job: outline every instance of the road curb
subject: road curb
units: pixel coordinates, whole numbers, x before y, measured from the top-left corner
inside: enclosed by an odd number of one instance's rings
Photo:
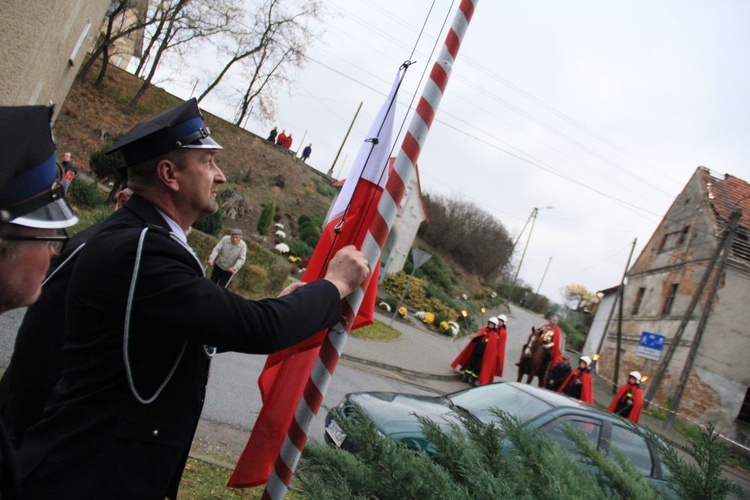
[[[460,373],[450,374],[437,374],[420,372],[399,367],[380,362],[357,357],[345,354],[342,354],[341,358],[352,362],[376,367],[382,369],[400,373],[410,377],[426,379],[451,381],[460,379]]]

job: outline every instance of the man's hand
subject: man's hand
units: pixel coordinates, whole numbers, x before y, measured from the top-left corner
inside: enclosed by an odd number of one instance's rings
[[[289,285],[282,290],[278,295],[278,297],[282,297],[291,293],[305,285],[307,284],[303,282],[296,282]]]
[[[210,258],[207,262],[207,263],[209,266],[213,266],[213,260],[210,260]]]
[[[363,254],[352,245],[349,245],[339,250],[334,256],[329,263],[325,279],[331,282],[338,288],[341,298],[344,298],[354,291],[364,280],[370,272],[369,266],[367,260]]]
[[[230,267],[229,271],[233,274],[234,274],[238,271],[233,267]]]

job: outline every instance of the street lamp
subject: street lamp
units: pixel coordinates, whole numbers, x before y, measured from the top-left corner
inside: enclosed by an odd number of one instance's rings
[[[483,316],[486,311],[486,307],[482,306],[480,309],[481,317],[481,323],[484,327],[484,316]]]
[[[468,316],[468,312],[466,309],[462,309],[461,311],[461,315],[463,318],[466,325],[467,331],[467,333],[470,333],[470,329],[467,318]]]

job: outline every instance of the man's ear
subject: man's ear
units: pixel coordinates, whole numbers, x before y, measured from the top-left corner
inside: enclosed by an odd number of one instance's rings
[[[167,159],[163,159],[156,165],[156,171],[157,179],[166,187],[171,190],[175,191],[179,191],[179,182],[176,175],[178,168],[175,163]]]

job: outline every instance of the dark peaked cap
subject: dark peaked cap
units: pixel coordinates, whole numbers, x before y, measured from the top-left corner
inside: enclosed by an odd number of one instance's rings
[[[64,199],[64,191],[59,182],[61,175],[61,169],[57,164],[55,156],[55,147],[50,127],[52,107],[37,105],[33,106],[0,106],[0,222],[38,228],[58,229],[73,226],[78,220],[70,207]]]
[[[210,137],[210,131],[203,121],[195,98],[193,98],[138,124],[111,146],[106,153],[110,154],[118,150],[122,152],[127,165],[131,166],[166,153],[175,149],[185,148],[192,149],[224,149]]]

